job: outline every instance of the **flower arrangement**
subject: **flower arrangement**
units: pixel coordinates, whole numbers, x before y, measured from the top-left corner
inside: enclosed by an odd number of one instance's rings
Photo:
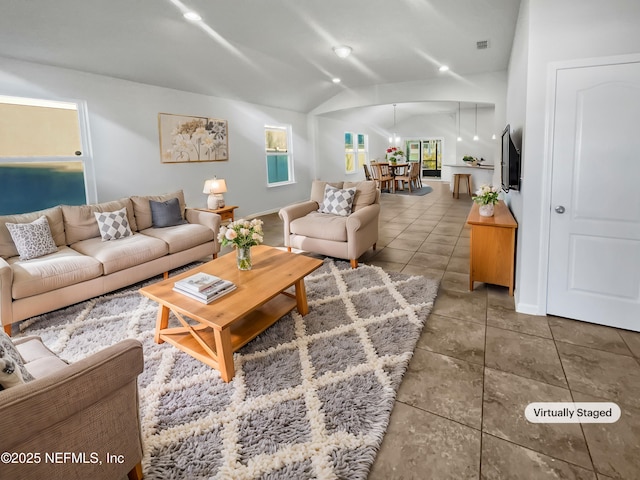
[[[499,190],[495,187],[490,185],[484,184],[476,191],[476,195],[473,200],[480,205],[494,205],[498,203]]]
[[[249,247],[261,244],[263,240],[262,220],[258,219],[249,220],[241,219],[221,227],[218,235],[218,239],[223,246],[232,245],[238,248]]]
[[[386,153],[385,158],[391,162],[394,163],[400,162],[404,161],[405,157],[405,155],[403,151],[396,147],[390,147],[386,149]]]

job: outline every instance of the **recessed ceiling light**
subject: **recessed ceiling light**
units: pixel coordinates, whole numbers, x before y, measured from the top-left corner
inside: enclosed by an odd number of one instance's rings
[[[184,12],[183,17],[186,19],[190,21],[196,22],[202,20],[202,17],[197,13],[193,11],[189,11],[185,13]]]
[[[445,72],[449,70],[449,67],[446,65],[442,65],[439,67],[439,71],[441,72]]]
[[[341,79],[337,77],[333,77],[335,78],[332,78],[332,82],[336,84],[340,83],[341,81]]]
[[[336,55],[341,58],[345,58],[349,56],[352,52],[352,48],[348,46],[344,45],[339,45],[341,46],[337,46],[333,47],[333,50]]]

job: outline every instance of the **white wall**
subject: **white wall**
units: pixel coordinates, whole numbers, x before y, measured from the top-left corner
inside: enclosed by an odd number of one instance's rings
[[[544,222],[545,213],[550,207],[545,200],[548,196],[548,169],[550,165],[546,133],[549,116],[548,82],[553,80],[552,62],[611,56],[640,52],[640,31],[637,27],[640,17],[640,2],[628,0],[565,0],[561,2],[554,0],[522,0],[520,20],[517,27],[509,74],[507,120],[517,129],[523,129],[523,181],[521,193],[512,197],[511,204],[519,222],[516,292],[517,307],[519,311],[544,314],[546,299],[546,255],[548,229]],[[522,92],[527,92],[524,117],[521,99]]]
[[[242,216],[271,211],[297,200],[308,198],[313,171],[313,155],[306,115],[300,113],[158,87],[102,76],[4,58],[0,58],[0,94],[28,97],[86,101],[89,115],[90,132],[96,177],[98,201],[105,201],[136,194],[158,194],[183,189],[188,206],[205,207],[207,197],[202,191],[204,180],[215,175],[226,180],[229,191],[224,195],[227,205],[240,205],[237,214]],[[229,131],[229,161],[179,164],[161,164],[160,159],[157,116],[160,112],[228,119]],[[264,124],[292,124],[296,184],[274,188],[267,188],[264,146]]]

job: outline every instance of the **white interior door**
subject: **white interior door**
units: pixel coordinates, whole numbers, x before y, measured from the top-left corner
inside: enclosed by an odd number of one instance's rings
[[[640,331],[640,62],[557,70],[556,82],[555,123],[553,137],[551,211],[548,277],[547,310],[550,314],[633,330]]]

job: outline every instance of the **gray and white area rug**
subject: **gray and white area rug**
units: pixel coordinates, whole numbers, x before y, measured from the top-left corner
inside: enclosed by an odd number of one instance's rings
[[[159,346],[153,342],[157,305],[136,292],[139,285],[23,322],[20,335],[37,335],[62,358],[73,362],[125,338],[138,338],[144,345],[145,369],[139,378],[140,406],[144,447],[143,470],[146,479],[366,479],[387,428],[396,393],[437,293],[438,282],[423,277],[384,272],[380,267],[361,265],[353,271],[346,262],[326,260],[322,267],[306,278],[310,312],[304,317],[293,311],[234,355],[236,375],[230,383],[222,382],[218,372],[166,343]]]

